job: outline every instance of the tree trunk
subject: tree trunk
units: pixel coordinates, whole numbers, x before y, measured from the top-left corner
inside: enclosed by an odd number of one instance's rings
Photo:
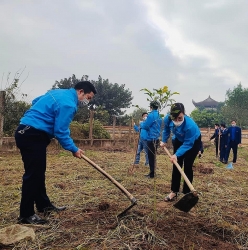
[[[116,121],[116,117],[117,116],[113,115],[113,136],[112,134],[113,138],[113,141],[114,139],[113,145],[115,145],[115,133]]]

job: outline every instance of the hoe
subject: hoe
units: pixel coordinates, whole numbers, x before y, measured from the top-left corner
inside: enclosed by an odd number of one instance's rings
[[[118,215],[116,216],[119,218],[125,215],[127,211],[131,209],[133,206],[137,204],[137,200],[118,182],[111,176],[96,164],[84,155],[82,155],[82,158],[91,165],[102,174],[106,177],[117,187],[126,195],[131,202],[131,205],[128,207],[122,212]]]
[[[173,161],[173,162],[183,177],[189,188],[191,192],[184,195],[179,201],[174,204],[175,205],[173,206],[182,211],[187,212],[197,204],[199,198],[197,193],[193,186],[190,182],[183,170],[181,168],[179,164],[175,161]],[[163,148],[168,155],[170,157],[172,156],[166,147],[163,147]]]

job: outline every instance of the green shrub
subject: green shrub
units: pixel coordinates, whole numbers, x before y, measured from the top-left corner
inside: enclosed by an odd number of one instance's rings
[[[89,122],[87,123],[81,124],[77,122],[74,121],[70,124],[71,136],[74,139],[88,139],[89,137],[90,126]],[[110,135],[104,128],[100,121],[96,120],[94,120],[93,123],[93,139],[109,139],[111,138]]]

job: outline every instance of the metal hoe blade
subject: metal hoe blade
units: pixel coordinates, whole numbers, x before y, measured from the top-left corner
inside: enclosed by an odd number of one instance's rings
[[[118,215],[117,214],[117,218],[120,218],[124,216],[127,212],[129,210],[134,206],[137,205],[137,201],[134,197],[132,200],[132,204],[122,212]]]
[[[175,207],[180,210],[185,212],[189,212],[191,209],[192,208],[196,205],[199,199],[198,195],[191,192],[189,193],[188,193],[181,198],[178,202],[174,204],[174,208]]]

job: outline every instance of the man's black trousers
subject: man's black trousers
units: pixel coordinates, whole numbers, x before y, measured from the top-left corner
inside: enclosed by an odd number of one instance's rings
[[[24,125],[19,125],[16,131],[15,136],[16,144],[20,151],[22,156],[22,160],[24,164],[24,172],[22,184],[22,193],[20,209],[20,217],[27,217],[31,216],[35,214],[34,209],[34,204],[35,202],[37,210],[41,210],[52,205],[46,193],[45,181],[46,163],[46,149],[50,141],[49,136],[44,132],[28,126]]]
[[[158,147],[159,141],[160,140],[153,140],[151,141],[147,141],[148,153],[149,164],[150,170],[150,177],[154,177],[155,173],[156,161],[156,152]]]

